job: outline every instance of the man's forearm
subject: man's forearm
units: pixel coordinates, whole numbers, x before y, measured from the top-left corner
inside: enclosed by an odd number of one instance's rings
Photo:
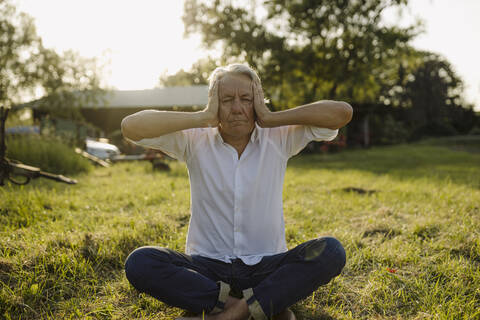
[[[121,124],[122,134],[127,138],[136,141],[146,138],[153,138],[177,131],[193,128],[204,127],[211,125],[215,125],[211,117],[207,113],[202,111],[198,112],[178,112],[170,111],[144,110],[128,116],[123,119]]]
[[[261,115],[257,115],[259,124],[264,127],[274,127],[286,125],[308,125],[333,129],[337,129],[346,125],[352,119],[353,109],[347,102],[324,100],[282,111],[274,112],[266,112]]]

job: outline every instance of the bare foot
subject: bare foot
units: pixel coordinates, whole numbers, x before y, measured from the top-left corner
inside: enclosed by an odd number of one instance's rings
[[[295,314],[288,308],[283,311],[275,316],[274,317],[273,319],[276,320],[296,320]]]
[[[231,296],[228,296],[225,302],[225,304],[224,309],[228,309],[234,304],[241,300],[241,299],[236,298]]]
[[[218,313],[201,316],[191,317],[184,317],[176,318],[176,320],[212,320],[231,319],[246,320],[249,316],[249,312],[248,307],[245,300],[236,298],[229,296],[226,301],[224,310]]]

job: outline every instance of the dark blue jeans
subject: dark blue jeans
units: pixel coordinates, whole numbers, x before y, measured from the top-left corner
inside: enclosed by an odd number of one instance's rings
[[[126,277],[135,288],[152,296],[169,305],[181,308],[195,313],[210,312],[218,306],[221,283],[227,283],[233,292],[253,292],[253,296],[248,299],[249,309],[252,302],[260,306],[264,317],[253,314],[255,319],[270,317],[276,314],[313,293],[320,286],[326,284],[333,278],[339,275],[346,262],[346,257],[344,249],[339,241],[331,237],[322,237],[301,244],[287,252],[263,257],[259,263],[251,266],[244,264],[240,259],[236,259],[229,263],[196,255],[191,256],[165,248],[157,247],[142,247],[135,250],[128,256],[125,265]]]

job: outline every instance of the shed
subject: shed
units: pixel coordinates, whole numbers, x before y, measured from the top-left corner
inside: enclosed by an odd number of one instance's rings
[[[109,90],[102,100],[95,104],[91,103],[88,105],[82,106],[80,110],[86,121],[101,130],[107,136],[113,132],[120,129],[122,119],[126,116],[145,109],[195,111],[203,109],[206,105],[208,101],[208,86],[204,85],[197,86],[167,87],[142,90]],[[34,118],[42,120],[44,113],[38,111],[38,107],[40,99],[16,106],[16,108],[32,108],[34,112]],[[66,121],[61,119],[55,119],[55,121]]]
[[[81,112],[86,120],[102,130],[107,135],[115,131],[120,129],[121,120],[126,116],[145,109],[166,110],[173,110],[194,111],[203,109],[206,105],[208,101],[208,86],[192,86],[188,87],[168,87],[143,90],[119,90],[109,91],[105,97],[105,103],[100,105],[89,105],[82,107]]]

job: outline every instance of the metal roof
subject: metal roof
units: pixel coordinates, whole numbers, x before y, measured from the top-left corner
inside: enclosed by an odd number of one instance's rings
[[[124,108],[177,107],[201,107],[206,106],[208,99],[208,86],[204,85],[197,86],[168,87],[140,90],[108,90],[104,98],[97,103],[90,103],[82,108]],[[41,99],[15,106],[14,109],[20,109],[26,107],[36,108]]]
[[[176,106],[180,107],[199,106],[205,106],[208,101],[208,86],[202,86],[178,87],[169,87],[141,90],[114,90],[107,93],[105,97],[106,103],[101,105],[89,105],[84,107],[116,108],[129,107],[169,107]]]

